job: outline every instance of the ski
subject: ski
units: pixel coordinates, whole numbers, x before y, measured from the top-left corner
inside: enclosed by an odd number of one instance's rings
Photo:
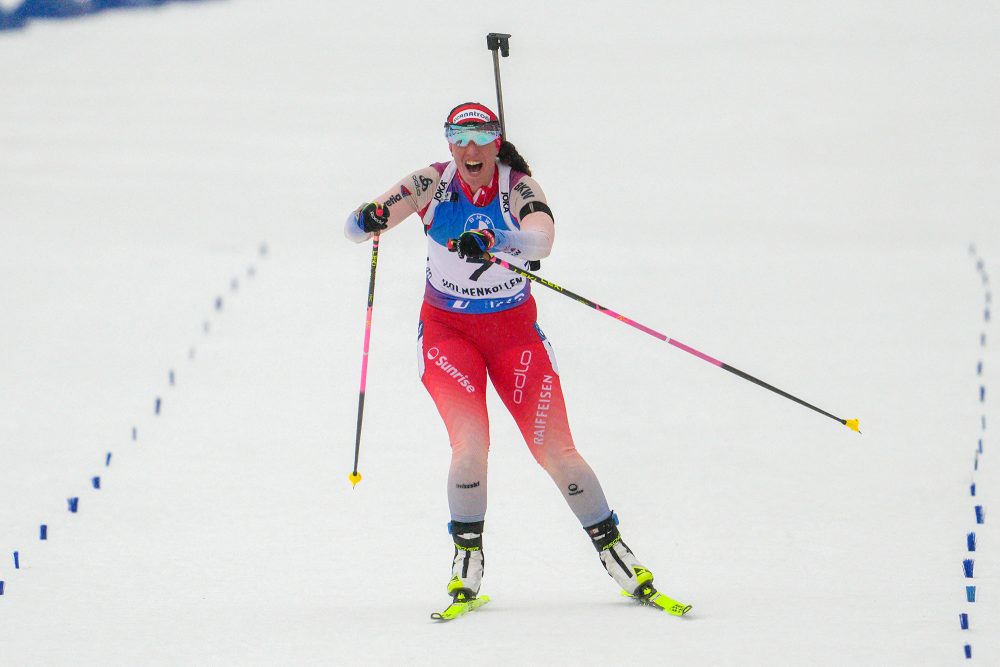
[[[688,604],[677,601],[657,591],[656,589],[650,586],[644,588],[641,595],[634,595],[622,590],[622,595],[636,601],[637,603],[657,608],[674,616],[683,616],[691,610],[692,606]]]
[[[431,613],[431,619],[444,622],[452,620],[477,609],[486,604],[490,601],[489,596],[484,595],[464,601],[456,601],[449,605],[446,609],[441,612],[435,612]]]

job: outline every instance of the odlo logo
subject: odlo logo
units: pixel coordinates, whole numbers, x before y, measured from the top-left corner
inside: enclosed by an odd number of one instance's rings
[[[522,354],[519,361],[519,366],[514,369],[514,385],[513,400],[515,404],[522,404],[524,396],[523,390],[527,382],[527,375],[532,357],[531,350],[525,350]]]
[[[440,368],[447,375],[455,379],[457,383],[469,393],[475,393],[475,388],[471,383],[466,375],[460,371],[457,367],[450,363],[445,355],[440,355],[439,348],[433,347],[426,351],[427,360],[434,361],[435,365]]]

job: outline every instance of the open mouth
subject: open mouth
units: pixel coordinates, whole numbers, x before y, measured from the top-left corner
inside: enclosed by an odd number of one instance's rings
[[[474,175],[479,173],[483,167],[483,162],[479,161],[466,161],[465,166],[469,173]]]

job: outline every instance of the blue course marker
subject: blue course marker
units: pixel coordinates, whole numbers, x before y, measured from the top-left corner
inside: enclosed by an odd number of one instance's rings
[[[71,513],[77,513],[78,509],[78,497],[67,498],[68,508]]]
[[[106,455],[105,464],[107,468],[110,464],[112,456],[112,452],[108,452]]]
[[[984,362],[980,361],[977,364],[977,375],[982,375],[983,367],[983,363]]]
[[[223,300],[221,296],[216,298],[215,303],[215,310],[220,311],[222,310],[223,304]]]
[[[16,569],[20,569],[20,565],[19,552],[14,550],[13,554],[14,568]]]
[[[0,595],[1,597],[4,593],[4,581],[2,580],[0,580]]]
[[[984,510],[982,505],[975,505],[975,512],[976,520],[977,524],[984,524]]]
[[[98,476],[94,476],[91,481],[94,489],[99,489],[101,488],[100,477]]]
[[[971,659],[972,656],[971,645],[967,644],[964,647],[964,654],[967,659]]]
[[[47,525],[45,524],[41,524],[40,527],[40,540],[47,540]]]
[[[967,613],[960,613],[960,626],[962,630],[967,630],[969,627],[969,621]]]
[[[980,402],[984,402],[985,398],[985,388],[982,384],[979,389],[980,391]]]
[[[154,411],[156,415],[159,415],[161,410],[161,397],[156,397],[155,402]]]
[[[136,441],[137,439],[137,429],[136,427],[132,427],[131,436],[132,441]]]
[[[975,532],[970,532],[967,536],[967,547],[969,552],[976,552],[976,536]]]
[[[170,385],[173,386],[175,385],[175,374],[173,370],[170,370],[168,376]]]
[[[970,488],[971,496],[975,496],[976,494],[976,483],[971,483]]]
[[[966,586],[967,600],[969,602],[975,602],[976,598],[976,586],[972,585],[970,586]]]
[[[974,559],[963,559],[963,566],[964,574],[966,578],[973,578]]]

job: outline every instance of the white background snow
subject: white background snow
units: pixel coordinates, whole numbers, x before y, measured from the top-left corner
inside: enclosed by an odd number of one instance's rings
[[[232,0],[34,23],[0,37],[0,576],[0,663],[5,665],[436,664],[944,665],[968,662],[1000,664],[1000,545],[995,520],[1000,486],[997,324],[984,322],[986,275],[999,277],[1000,7],[990,2],[509,2],[493,6],[435,2],[343,3]],[[618,596],[587,539],[495,399],[486,546],[489,606],[454,624],[433,625],[427,614],[443,606],[451,552],[445,489],[449,451],[445,431],[416,374],[415,327],[423,287],[424,236],[415,217],[381,243],[358,488],[350,484],[370,247],[342,239],[343,217],[409,171],[448,157],[440,127],[447,109],[470,98],[495,103],[488,31],[512,32],[510,57],[501,61],[508,134],[530,163],[554,208],[558,237],[542,275],[845,418],[860,417],[863,436],[544,288],[535,289],[540,324],[555,346],[578,447],[598,473],[628,542],[666,593],[695,605],[685,620],[634,607]],[[979,540],[974,583],[962,577],[968,531]],[[973,503],[986,506],[986,524],[975,526]],[[965,602],[967,583],[978,585],[978,602]]]

